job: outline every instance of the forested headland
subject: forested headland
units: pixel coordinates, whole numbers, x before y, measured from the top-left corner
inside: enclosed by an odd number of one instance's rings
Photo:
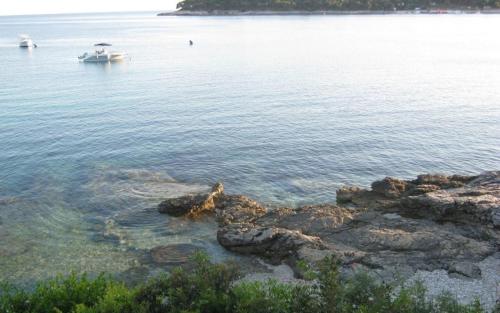
[[[178,3],[177,8],[186,11],[213,11],[217,10],[262,11],[270,10],[275,11],[292,11],[290,10],[305,11],[370,10],[411,10],[420,9],[424,10],[441,9],[479,9],[500,8],[500,0],[470,0],[448,1],[408,0],[304,0],[185,0]]]

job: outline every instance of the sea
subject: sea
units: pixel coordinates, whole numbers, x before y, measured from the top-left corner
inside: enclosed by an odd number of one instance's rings
[[[297,16],[156,17],[156,12],[21,16],[0,16],[0,281],[23,285],[72,271],[93,275],[102,272],[126,278],[148,277],[166,268],[152,259],[150,250],[158,246],[194,245],[207,252],[216,261],[237,257],[217,245],[215,223],[209,216],[195,221],[158,214],[156,206],[164,199],[208,190],[216,181],[223,181],[227,193],[244,194],[273,207],[335,202],[335,189],[349,184],[369,187],[371,182],[389,175],[410,180],[420,173],[475,174],[500,167],[500,15],[417,15]],[[77,57],[92,50],[99,41],[113,44],[109,49],[128,53],[124,61],[110,64],[84,64]],[[18,48],[19,34],[29,34],[38,47],[33,49]]]

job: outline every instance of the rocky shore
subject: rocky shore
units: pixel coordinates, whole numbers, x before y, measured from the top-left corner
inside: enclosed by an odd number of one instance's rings
[[[472,286],[481,289],[479,295],[485,306],[491,308],[499,295],[500,281],[500,171],[471,176],[420,175],[414,180],[402,180],[388,177],[372,184],[371,189],[355,187],[345,187],[337,191],[337,204],[312,205],[296,208],[271,208],[241,195],[226,195],[222,183],[217,183],[209,193],[192,195],[166,200],[159,205],[159,211],[170,215],[197,218],[205,214],[214,214],[218,225],[217,241],[225,248],[237,253],[259,257],[271,264],[288,264],[298,277],[302,276],[300,264],[306,263],[314,265],[326,256],[335,255],[341,262],[345,276],[357,270],[368,270],[384,281],[390,282],[400,279],[408,279],[420,275],[430,289],[441,285],[431,280],[440,276],[443,285],[442,272],[447,277],[443,284],[459,281],[467,282],[476,281]],[[425,273],[441,273],[431,276],[426,278]],[[462,290],[467,301],[467,291]]]

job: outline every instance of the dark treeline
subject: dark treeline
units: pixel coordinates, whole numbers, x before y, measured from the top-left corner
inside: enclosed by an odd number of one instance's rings
[[[251,10],[304,10],[308,11],[323,10],[413,10],[417,8],[424,9],[472,9],[495,8],[500,7],[500,0],[461,0],[445,1],[413,0],[185,0],[178,3],[178,9],[196,11],[227,10],[238,10],[242,11]]]

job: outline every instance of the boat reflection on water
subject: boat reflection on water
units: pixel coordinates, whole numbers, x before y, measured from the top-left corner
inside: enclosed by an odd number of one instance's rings
[[[112,68],[112,67],[123,63],[121,62],[117,62],[113,63],[109,62],[82,62],[82,66],[83,66],[86,68],[95,68],[101,70],[105,72],[109,72]]]

